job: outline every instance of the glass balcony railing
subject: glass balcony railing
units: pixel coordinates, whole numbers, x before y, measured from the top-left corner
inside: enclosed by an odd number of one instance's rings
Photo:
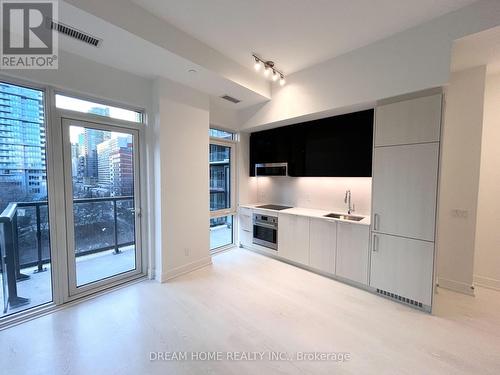
[[[0,316],[27,304],[38,305],[37,301],[50,302],[52,298],[50,277],[41,274],[51,267],[48,205],[47,201],[36,201],[32,202],[11,202],[0,215],[0,275],[1,281],[0,300],[3,300],[3,307]],[[131,262],[135,264],[134,250],[135,246],[134,199],[130,196],[123,197],[79,198],[74,200],[75,255],[78,262],[93,262],[91,266],[84,268],[93,275],[81,275],[87,280],[98,280],[108,272],[110,267],[120,268],[120,262],[124,263],[123,268],[127,270]],[[123,253],[123,256],[110,258],[104,262],[95,260],[100,257]],[[45,292],[47,297],[40,297]],[[30,289],[25,286],[31,284]]]

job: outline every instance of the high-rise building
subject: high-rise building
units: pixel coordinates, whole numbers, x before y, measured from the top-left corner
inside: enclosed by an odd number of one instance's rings
[[[84,151],[85,161],[84,184],[92,185],[96,183],[98,179],[98,168],[97,145],[109,139],[110,137],[110,133],[105,131],[98,130],[89,128],[85,128],[84,133]]]
[[[110,113],[109,108],[97,107],[93,107],[89,109],[88,112],[89,113],[95,114],[108,117],[110,116]]]
[[[72,176],[73,178],[77,177],[78,171],[79,156],[80,154],[79,149],[79,145],[76,143],[72,143],[71,146],[71,150],[72,170]]]
[[[98,183],[101,188],[109,189],[110,196],[124,196],[133,194],[133,163],[132,140],[130,136],[126,137],[118,137],[107,140],[97,145],[98,165]]]
[[[230,206],[230,193],[229,189],[230,183],[230,150],[228,147],[212,144],[210,144],[209,154],[210,172],[210,178],[209,182],[210,186],[210,211],[227,208]]]
[[[82,134],[78,134],[78,150],[79,156],[84,156],[85,154],[85,138],[83,132]]]
[[[35,200],[47,199],[46,169],[46,138],[44,118],[44,100],[42,91],[0,82],[0,192],[0,209],[4,208],[10,201]]]

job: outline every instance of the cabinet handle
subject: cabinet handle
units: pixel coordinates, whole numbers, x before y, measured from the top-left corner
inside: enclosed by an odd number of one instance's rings
[[[375,213],[374,216],[374,220],[373,227],[374,225],[374,230],[379,230],[379,214]]]
[[[379,245],[378,241],[379,243],[378,237],[377,235],[373,235],[372,251],[374,252],[378,252]]]

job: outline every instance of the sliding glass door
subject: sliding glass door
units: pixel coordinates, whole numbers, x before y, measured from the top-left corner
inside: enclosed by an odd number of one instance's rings
[[[97,123],[64,118],[63,122],[64,162],[66,194],[67,247],[69,291],[70,296],[105,286],[141,272],[141,250],[138,238],[140,231],[138,160],[138,134],[137,130]]]

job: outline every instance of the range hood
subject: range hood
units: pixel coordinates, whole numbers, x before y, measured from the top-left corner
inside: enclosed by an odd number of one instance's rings
[[[255,176],[288,176],[288,163],[284,162],[282,163],[261,163],[255,165]]]

